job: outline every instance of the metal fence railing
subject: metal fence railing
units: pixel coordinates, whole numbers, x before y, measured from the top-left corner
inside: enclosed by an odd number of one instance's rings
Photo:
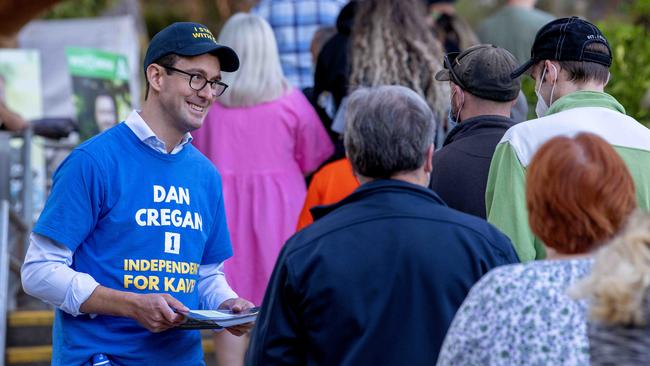
[[[0,131],[0,201],[6,205],[6,222],[0,235],[5,237],[5,250],[1,255],[2,265],[7,264],[6,280],[0,284],[0,295],[3,299],[2,310],[0,316],[6,316],[6,310],[13,310],[16,306],[16,296],[20,288],[19,272],[29,243],[29,237],[33,224],[33,190],[32,151],[32,132],[30,128],[18,134]],[[18,152],[11,144],[11,139],[21,139],[22,144]],[[19,193],[15,192],[18,187]]]
[[[0,131],[0,202],[4,201],[7,205],[7,225],[3,227],[4,232],[0,234],[7,236],[8,287],[3,287],[0,283],[0,296],[7,300],[4,310],[1,314],[14,310],[25,301],[31,301],[21,294],[20,270],[29,244],[29,239],[38,210],[42,205],[42,195],[47,195],[51,184],[51,176],[58,165],[69,153],[76,144],[63,140],[56,140],[39,137],[36,141],[31,128],[21,132],[13,133],[5,131]],[[37,154],[34,160],[39,162],[39,166],[32,166],[32,154]],[[34,201],[35,190],[39,192],[36,206]],[[38,174],[39,179],[34,180],[34,174]],[[35,140],[37,148],[32,150]]]

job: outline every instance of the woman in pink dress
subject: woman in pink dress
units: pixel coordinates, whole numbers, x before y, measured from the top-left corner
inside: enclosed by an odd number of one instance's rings
[[[276,42],[272,30],[265,20],[255,15],[239,13],[229,19],[220,33],[218,43],[232,47],[239,55],[241,66],[237,72],[223,74],[223,81],[231,86],[211,108],[202,127],[193,134],[193,144],[213,162],[222,176],[225,208],[235,256],[225,262],[224,269],[229,282],[238,295],[260,305],[276,259],[283,244],[293,234],[306,194],[304,175],[314,170],[332,154],[333,147],[316,113],[300,90],[290,87],[281,70]]]

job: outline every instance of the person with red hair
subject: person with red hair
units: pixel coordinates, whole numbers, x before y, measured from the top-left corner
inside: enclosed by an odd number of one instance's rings
[[[589,349],[586,328],[586,303],[573,301],[566,293],[568,287],[590,273],[592,265],[592,253],[617,233],[637,206],[634,182],[624,162],[614,149],[602,138],[590,133],[581,133],[574,137],[555,137],[542,145],[531,161],[527,174],[526,199],[531,229],[544,243],[549,259],[496,268],[483,277],[472,289],[457,313],[448,332],[441,351],[438,365],[511,365],[532,364],[555,365],[589,365]]]

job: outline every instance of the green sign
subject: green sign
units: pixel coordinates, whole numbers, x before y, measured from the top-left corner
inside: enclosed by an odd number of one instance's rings
[[[129,70],[126,57],[122,55],[95,49],[77,48],[66,48],[65,52],[70,73],[73,76],[78,76],[105,79],[118,80],[129,80]]]
[[[73,102],[77,111],[77,118],[78,128],[81,140],[84,140],[108,129],[126,118],[132,107],[129,89],[129,69],[126,57],[122,55],[95,49],[73,48],[66,48],[65,52],[72,83],[73,95]]]

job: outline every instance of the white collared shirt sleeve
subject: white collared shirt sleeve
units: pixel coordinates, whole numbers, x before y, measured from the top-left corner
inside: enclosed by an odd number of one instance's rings
[[[233,298],[237,298],[238,296],[230,287],[223,272],[223,262],[214,264],[202,265],[199,268],[199,273],[198,288],[200,301],[199,308],[203,310],[212,310],[216,309],[226,300]]]
[[[74,316],[82,314],[78,308],[88,299],[99,284],[88,274],[75,271],[71,267],[73,260],[73,253],[67,247],[39,234],[33,233],[30,236],[30,243],[21,272],[22,285],[26,293],[53,305]]]

